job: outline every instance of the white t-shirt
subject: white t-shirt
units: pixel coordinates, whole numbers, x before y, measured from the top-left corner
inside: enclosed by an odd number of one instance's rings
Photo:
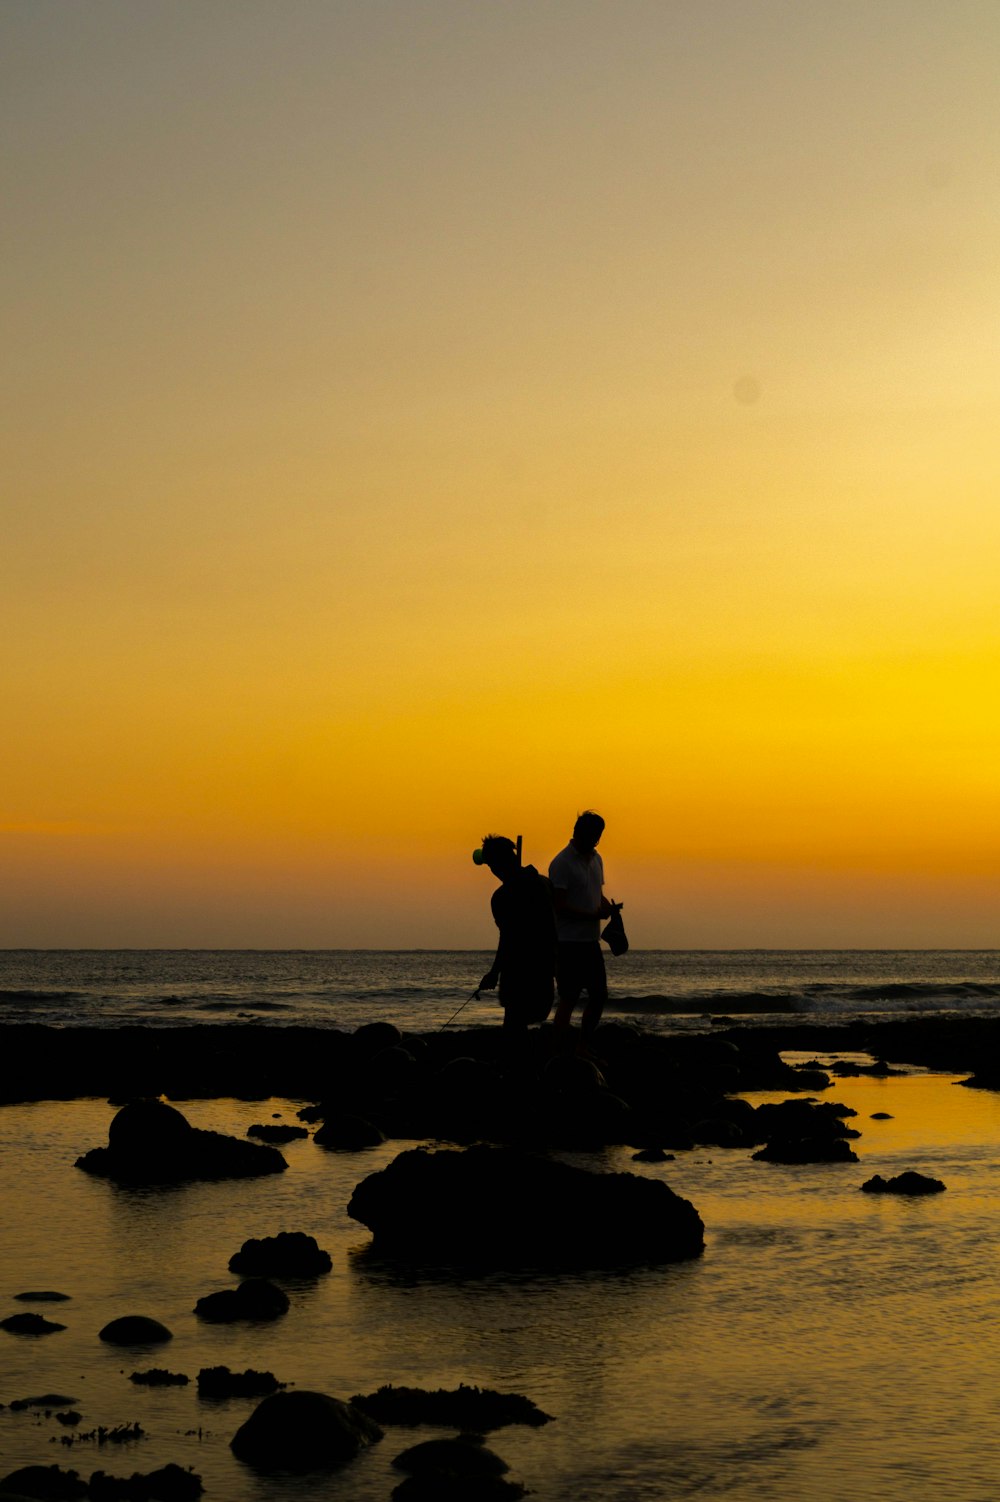
[[[571,843],[553,858],[548,871],[549,877],[556,891],[564,893],[566,900],[571,906],[596,911],[600,905],[604,880],[604,871],[601,855],[595,850],[589,858],[582,856]],[[586,918],[572,914],[564,914],[556,910],[556,938],[561,942],[592,942],[599,940],[601,923],[600,917]]]

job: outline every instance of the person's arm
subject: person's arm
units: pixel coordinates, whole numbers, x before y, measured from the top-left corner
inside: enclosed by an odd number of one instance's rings
[[[494,990],[498,985],[502,964],[502,939],[499,945],[491,968],[482,978],[477,989],[482,990]]]
[[[492,967],[483,977],[479,985],[478,990],[491,990],[496,988],[504,967],[507,946],[505,939],[501,892],[501,888],[495,892],[491,901],[491,909],[499,931],[498,945]]]

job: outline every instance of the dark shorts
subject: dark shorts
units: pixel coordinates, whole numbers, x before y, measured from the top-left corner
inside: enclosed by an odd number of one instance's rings
[[[545,1021],[551,1010],[554,998],[553,978],[551,974],[521,973],[507,971],[501,977],[498,998],[505,1011],[505,1020],[519,1024],[536,1024]]]
[[[556,978],[560,1000],[577,1002],[582,992],[586,991],[591,1001],[603,1004],[608,996],[606,969],[603,952],[599,940],[587,942],[560,942],[557,947],[557,967]]]

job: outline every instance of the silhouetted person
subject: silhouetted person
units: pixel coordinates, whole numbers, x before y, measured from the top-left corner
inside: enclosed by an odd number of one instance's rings
[[[588,997],[581,1016],[582,1042],[587,1047],[600,1020],[608,994],[605,964],[600,944],[600,922],[612,913],[612,905],[603,894],[604,872],[602,859],[596,848],[606,826],[603,818],[592,810],[578,815],[569,844],[555,856],[549,867],[549,876],[554,892],[557,938],[557,984],[559,998],[554,1022],[557,1028],[568,1030],[575,1006],[585,990]]]
[[[532,866],[522,866],[514,843],[503,836],[490,835],[483,839],[481,860],[502,883],[492,894],[491,909],[500,934],[494,964],[480,982],[480,990],[499,988],[499,998],[504,1010],[504,1028],[525,1032],[529,1023],[540,1023],[548,1017],[554,998],[556,937],[552,890],[549,881]]]

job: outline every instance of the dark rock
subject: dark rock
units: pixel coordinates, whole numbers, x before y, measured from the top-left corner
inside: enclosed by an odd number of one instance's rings
[[[810,1100],[787,1100],[780,1103],[760,1105],[756,1111],[757,1132],[766,1139],[766,1146],[752,1156],[759,1161],[793,1164],[857,1161],[857,1157],[849,1147],[846,1140],[860,1137],[860,1132],[846,1126],[843,1117],[857,1115],[853,1109],[838,1103],[818,1104]]]
[[[362,1025],[353,1032],[353,1044],[358,1057],[368,1060],[384,1050],[402,1045],[402,1033],[395,1025],[380,1021]]]
[[[168,1370],[155,1368],[144,1371],[136,1371],[130,1374],[130,1381],[135,1384],[157,1387],[187,1385],[190,1379],[186,1374],[172,1373]]]
[[[504,1393],[461,1384],[456,1390],[440,1389],[433,1391],[418,1388],[383,1386],[373,1393],[351,1397],[351,1403],[379,1423],[393,1425],[444,1425],[465,1430],[487,1431],[516,1423],[537,1427],[551,1421],[551,1416],[542,1412],[530,1399],[515,1393]]]
[[[155,1319],[139,1315],[129,1315],[117,1318],[103,1327],[99,1333],[99,1338],[106,1343],[125,1346],[163,1343],[172,1339],[172,1332]]]
[[[207,1399],[221,1399],[233,1397],[263,1397],[283,1389],[285,1384],[278,1381],[272,1373],[249,1369],[243,1372],[233,1372],[226,1366],[201,1369],[198,1374],[197,1384],[199,1397]]]
[[[632,1155],[632,1161],[644,1163],[657,1163],[667,1161],[675,1161],[675,1155],[666,1153],[662,1147],[647,1147],[639,1150]]]
[[[377,1099],[393,1095],[411,1086],[418,1072],[418,1065],[415,1056],[401,1044],[381,1050],[368,1061],[365,1073],[365,1086],[368,1093]]]
[[[320,1249],[314,1237],[301,1232],[279,1232],[276,1236],[247,1240],[229,1260],[229,1271],[245,1276],[280,1277],[310,1277],[329,1272],[333,1266],[329,1253]]]
[[[843,1118],[857,1116],[857,1111],[842,1104],[830,1102],[818,1104],[809,1100],[787,1100],[779,1103],[758,1105],[755,1113],[757,1127],[765,1141],[770,1141],[777,1137],[804,1137],[851,1138],[860,1135],[857,1131],[846,1126]]]
[[[742,1128],[730,1119],[722,1117],[715,1117],[696,1122],[692,1128],[691,1134],[694,1144],[701,1146],[732,1147],[746,1145],[746,1138]]]
[[[182,1113],[160,1100],[140,1100],[125,1104],[110,1123],[108,1148],[95,1148],[76,1160],[76,1166],[87,1172],[127,1185],[252,1177],[283,1171],[288,1165],[276,1148],[191,1127]]]
[[[47,1410],[65,1409],[70,1407],[79,1401],[77,1398],[65,1395],[52,1393],[39,1396],[13,1400],[10,1404],[11,1411],[22,1411],[31,1407],[37,1407]]]
[[[317,1145],[331,1149],[345,1151],[357,1151],[380,1145],[385,1139],[383,1132],[375,1125],[365,1118],[348,1112],[332,1110],[324,1113],[324,1124],[315,1132],[313,1140]]]
[[[487,1476],[498,1476],[507,1472],[510,1466],[486,1446],[481,1435],[464,1434],[454,1438],[425,1440],[398,1454],[391,1462],[393,1467],[415,1475],[474,1479]]]
[[[300,1472],[334,1467],[354,1457],[361,1449],[383,1437],[383,1431],[374,1421],[348,1404],[325,1394],[304,1390],[277,1393],[264,1399],[234,1436],[230,1446],[238,1458],[260,1470],[285,1470]]]
[[[254,1278],[247,1280],[234,1289],[223,1290],[204,1296],[197,1301],[194,1311],[199,1318],[211,1323],[229,1323],[239,1320],[266,1321],[275,1319],[286,1313],[289,1307],[288,1297],[280,1288],[264,1279]]]
[[[71,1296],[60,1292],[59,1291],[35,1291],[18,1293],[13,1296],[16,1301],[32,1303],[70,1301]]]
[[[902,1069],[892,1069],[885,1060],[880,1058],[869,1065],[862,1065],[853,1061],[837,1060],[831,1067],[831,1072],[840,1078],[859,1077],[868,1076],[878,1078],[903,1075],[907,1072]]]
[[[92,1502],[190,1502],[202,1494],[203,1486],[200,1476],[173,1463],[148,1473],[134,1473],[130,1478],[117,1478],[98,1471],[92,1474],[89,1481],[89,1495]]]
[[[862,1191],[873,1193],[886,1193],[911,1196],[932,1194],[944,1191],[946,1186],[941,1180],[912,1171],[906,1171],[888,1180],[879,1175],[875,1175],[861,1186]]]
[[[842,1163],[859,1161],[857,1155],[845,1140],[838,1138],[809,1137],[805,1138],[777,1138],[752,1155],[754,1160],[788,1165],[816,1163]]]
[[[303,1127],[297,1127],[290,1125],[254,1124],[247,1128],[247,1136],[252,1137],[264,1142],[275,1144],[282,1144],[298,1139],[308,1138],[308,1131]]]
[[[978,1067],[973,1075],[966,1079],[955,1082],[964,1087],[996,1091],[1000,1089],[1000,1069],[995,1065],[990,1064]]]
[[[870,1119],[875,1120],[889,1120],[894,1119],[891,1114],[883,1111],[871,1113]]]
[[[66,1427],[76,1427],[81,1421],[82,1416],[80,1412],[75,1410],[57,1412],[55,1416],[58,1422]]]
[[[528,1489],[521,1483],[500,1476],[458,1477],[435,1473],[427,1475],[408,1475],[391,1493],[392,1502],[514,1502],[528,1494]]]
[[[73,1502],[87,1495],[87,1485],[74,1470],[65,1471],[56,1465],[45,1466],[30,1465],[11,1472],[0,1481],[0,1495],[15,1494],[48,1502]]]
[[[10,1316],[0,1321],[0,1328],[12,1333],[23,1335],[38,1336],[65,1330],[66,1326],[58,1322],[48,1320],[36,1313],[27,1312]]]
[[[595,1173],[518,1149],[477,1146],[461,1151],[430,1151],[420,1148],[401,1153],[387,1168],[366,1178],[354,1190],[347,1213],[372,1229],[375,1250],[409,1258],[437,1258],[494,1266],[549,1263],[591,1265],[636,1261],[673,1261],[700,1255],[704,1244],[704,1226],[694,1207],[657,1180],[629,1174]]]

